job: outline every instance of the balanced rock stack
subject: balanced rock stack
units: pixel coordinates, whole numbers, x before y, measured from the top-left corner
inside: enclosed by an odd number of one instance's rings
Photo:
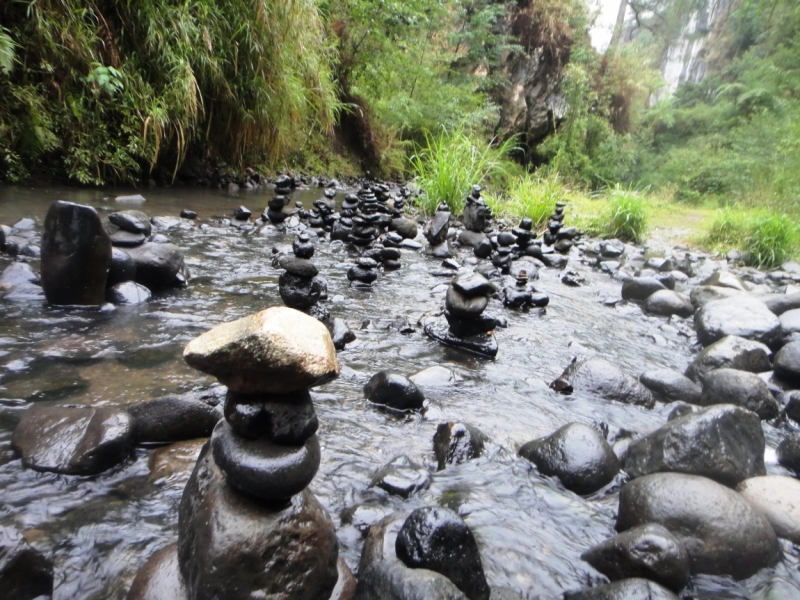
[[[279,175],[275,181],[275,190],[277,195],[286,195],[290,194],[297,184],[295,178],[284,174]]]
[[[548,225],[543,237],[545,244],[551,246],[555,244],[557,239],[557,235],[563,224],[565,203],[561,202],[557,202],[554,212],[549,216]]]
[[[347,273],[347,278],[357,287],[370,287],[372,283],[378,278],[377,268],[378,264],[374,259],[367,257],[362,257],[357,260],[356,265],[350,268]]]
[[[309,224],[313,227],[320,228],[326,231],[331,232],[335,222],[339,217],[335,212],[335,205],[333,199],[327,195],[328,192],[332,192],[334,190],[326,190],[325,197],[317,199],[313,203],[314,210],[312,212],[312,217]]]
[[[288,214],[283,209],[289,204],[289,197],[283,194],[279,194],[272,198],[268,203],[267,209],[262,214],[263,219],[273,223],[281,223],[287,218]]]
[[[516,277],[515,285],[506,287],[503,292],[504,305],[511,308],[515,308],[525,310],[532,307],[546,307],[549,303],[549,297],[546,293],[537,291],[530,285],[528,273],[525,269],[520,269]]]
[[[279,279],[279,292],[285,305],[298,310],[308,311],[312,310],[327,290],[326,282],[318,276],[318,269],[311,260],[314,254],[314,246],[308,234],[302,233],[297,236],[293,244],[293,250],[294,256],[282,255],[276,258],[277,266],[285,270]]]
[[[516,241],[514,234],[505,231],[499,233],[496,238],[496,242],[497,246],[491,256],[492,264],[504,273],[508,273],[512,261],[514,257],[513,252]]]
[[[398,261],[401,257],[401,252],[395,243],[396,239],[394,236],[389,240],[388,245],[385,238],[381,246],[376,245],[366,250],[362,256],[372,259],[381,264],[385,272],[400,269],[402,264]]]
[[[532,220],[526,217],[521,220],[517,227],[512,230],[513,235],[516,237],[516,243],[520,253],[524,253],[537,236],[536,232],[532,231]]]
[[[465,229],[459,234],[458,241],[463,245],[476,247],[486,238],[484,232],[488,227],[491,217],[491,210],[480,196],[481,186],[475,185],[466,200],[464,211],[462,219]]]
[[[361,247],[369,246],[379,237],[380,232],[375,225],[377,214],[369,215],[358,215],[352,218],[352,230],[347,239],[356,246]]]
[[[355,215],[358,208],[359,201],[358,197],[354,194],[348,194],[342,203],[341,210],[342,217],[351,217]]]
[[[229,388],[225,403],[225,420],[221,420],[201,454],[180,502],[178,544],[156,554],[138,573],[128,600],[162,599],[166,587],[179,593],[168,597],[190,600],[276,598],[288,600],[342,598],[333,588],[341,589],[343,580],[349,579],[352,589],[352,576],[339,558],[335,528],[328,514],[307,487],[319,468],[320,448],[316,433],[318,421],[308,389],[336,378],[340,372],[329,331],[315,319],[289,308],[276,307],[214,328],[188,343],[183,354],[187,364],[214,376]]]
[[[436,211],[431,219],[426,225],[423,232],[431,247],[430,251],[434,256],[442,258],[450,258],[452,254],[447,246],[447,236],[452,215],[447,204],[442,203],[438,206]]]
[[[464,349],[480,355],[492,357],[496,356],[498,348],[496,340],[492,332],[500,323],[495,317],[483,314],[488,304],[490,296],[496,292],[495,285],[479,273],[462,274],[452,281],[446,293],[444,317],[445,323],[441,319],[426,323],[424,329],[426,334],[442,343]]]

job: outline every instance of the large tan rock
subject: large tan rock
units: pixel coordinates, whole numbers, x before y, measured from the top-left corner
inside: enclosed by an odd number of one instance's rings
[[[235,321],[219,325],[189,342],[184,351],[184,358],[190,366],[212,375],[235,392],[249,394],[259,393],[284,394],[324,384],[338,376],[339,368],[333,343],[327,328],[314,318],[296,310],[284,307],[275,307]]]
[[[789,540],[796,544],[800,544],[800,481],[791,477],[781,476],[764,476],[749,479],[740,483],[737,489],[744,498],[756,509],[764,513],[778,536]]]

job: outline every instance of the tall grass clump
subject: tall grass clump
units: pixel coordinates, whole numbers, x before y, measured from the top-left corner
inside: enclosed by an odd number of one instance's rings
[[[548,218],[554,211],[556,202],[563,200],[566,191],[558,176],[554,175],[543,178],[529,174],[515,179],[505,194],[485,194],[485,201],[495,215],[508,217],[514,219],[530,218],[535,228],[541,226],[547,222]]]
[[[766,211],[748,211],[736,208],[722,209],[709,226],[702,241],[711,247],[726,251],[735,248],[747,254],[747,263],[761,267],[773,267],[781,264],[796,254],[800,240],[798,228],[793,219],[787,215]]]
[[[446,203],[454,214],[462,214],[466,196],[474,184],[482,185],[509,175],[516,168],[509,156],[514,146],[514,138],[510,139],[497,146],[480,140],[466,131],[463,126],[451,132],[444,130],[435,135],[426,131],[425,142],[410,159],[414,175],[422,193],[416,200],[416,205],[426,214],[432,214],[440,203]]]
[[[638,243],[643,242],[648,229],[648,213],[645,200],[641,194],[618,187],[611,191],[604,207],[598,216],[592,219],[587,229],[592,234],[607,238],[616,238],[624,241]]]

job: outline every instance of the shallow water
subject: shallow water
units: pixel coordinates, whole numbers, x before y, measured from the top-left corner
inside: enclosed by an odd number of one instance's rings
[[[495,332],[501,349],[496,360],[487,360],[438,345],[424,336],[421,328],[406,336],[389,327],[400,316],[414,323],[443,302],[447,279],[433,274],[440,261],[404,250],[401,270],[381,276],[371,291],[350,290],[345,272],[356,256],[320,241],[314,259],[329,284],[328,310],[348,322],[359,338],[339,355],[342,377],[313,393],[321,424],[322,465],[311,487],[336,522],[342,556],[356,569],[363,536],[353,524],[342,524],[342,512],[365,501],[385,510],[439,503],[458,510],[477,535],[489,584],[509,586],[532,598],[552,598],[601,578],[579,555],[613,533],[618,483],[586,499],[567,491],[515,455],[520,445],[569,423],[607,424],[612,434],[622,429],[645,433],[663,424],[671,408],[660,404],[653,410],[553,393],[547,386],[578,352],[594,351],[634,374],[656,367],[686,368],[695,350],[693,337],[662,332],[663,319],[644,316],[637,307],[603,303],[619,296],[620,283],[575,263],[587,283],[578,289],[562,285],[555,270],[543,270],[537,286],[552,297],[547,311],[512,312],[493,299],[488,310],[506,317],[510,327]],[[293,235],[239,230],[219,223],[242,203],[258,215],[273,192],[266,190],[229,196],[222,192],[196,189],[146,190],[146,204],[121,206],[110,199],[120,191],[0,187],[0,222],[11,224],[24,215],[36,218],[40,226],[50,202],[61,199],[93,205],[102,210],[139,207],[151,216],[176,216],[183,207],[198,211],[198,221],[167,232],[184,251],[193,278],[187,288],[162,294],[147,304],[104,313],[0,301],[0,523],[19,526],[34,545],[54,554],[56,575],[55,599],[123,599],[137,570],[153,552],[177,539],[177,506],[199,442],[183,447],[183,463],[159,463],[166,449],[138,449],[127,463],[90,479],[24,470],[10,448],[12,430],[21,413],[35,401],[122,406],[167,394],[209,387],[214,380],[190,368],[180,358],[185,343],[214,324],[282,304],[276,287],[280,272],[271,267],[272,248],[290,245]],[[434,365],[443,365],[455,373],[455,384],[424,389],[431,405],[425,415],[399,419],[367,406],[361,389],[371,374],[382,369],[409,374]],[[797,549],[787,545],[784,561],[744,582],[708,577],[696,578],[688,590],[695,598],[800,598]],[[436,473],[431,442],[438,422],[458,420],[478,426],[492,441],[483,458]],[[431,488],[406,501],[367,488],[374,471],[401,453],[433,471]],[[769,473],[785,473],[773,463],[778,433],[766,424]],[[314,189],[293,194],[307,206],[322,193]]]

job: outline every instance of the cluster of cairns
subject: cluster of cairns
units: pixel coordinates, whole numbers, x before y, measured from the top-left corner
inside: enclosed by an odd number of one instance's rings
[[[225,419],[216,424],[210,442],[203,448],[180,502],[178,542],[155,554],[138,573],[128,596],[129,600],[182,599],[193,600],[219,598],[235,600],[252,598],[337,599],[353,598],[355,583],[349,569],[339,555],[334,526],[327,512],[307,488],[320,465],[320,445],[316,434],[319,424],[308,389],[329,382],[340,374],[335,352],[328,330],[317,320],[293,309],[277,307],[216,327],[189,342],[183,354],[188,364],[219,379],[228,389],[225,401]]]

